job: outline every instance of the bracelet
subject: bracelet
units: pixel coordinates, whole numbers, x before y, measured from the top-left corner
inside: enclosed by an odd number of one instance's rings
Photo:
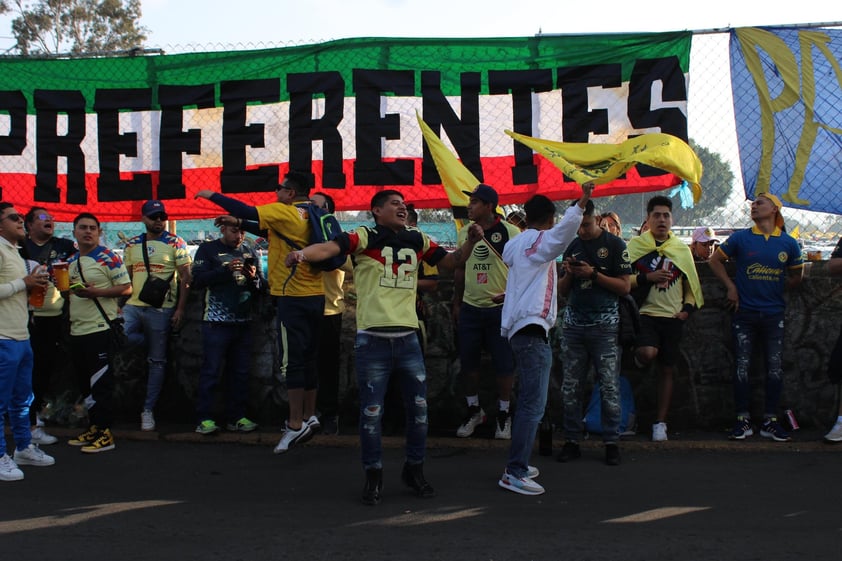
[[[299,262],[307,262],[307,260],[306,255],[305,255],[303,250],[299,250],[295,253],[297,253],[299,257]]]

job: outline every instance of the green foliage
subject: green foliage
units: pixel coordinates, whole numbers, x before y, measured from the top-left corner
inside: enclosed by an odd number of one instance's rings
[[[35,0],[26,4],[21,0],[0,0],[0,13],[13,13],[18,16],[12,21],[12,32],[16,40],[15,48],[20,55],[42,55],[102,53],[140,48],[146,39],[147,29],[139,24],[141,13],[140,0]]]

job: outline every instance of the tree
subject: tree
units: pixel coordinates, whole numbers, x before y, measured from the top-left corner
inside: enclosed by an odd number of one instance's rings
[[[0,0],[0,13],[13,13],[18,16],[12,21],[12,32],[16,40],[15,49],[22,55],[45,55],[95,53],[136,49],[142,47],[148,30],[139,24],[141,13],[140,0],[34,0],[26,4],[23,0]]]

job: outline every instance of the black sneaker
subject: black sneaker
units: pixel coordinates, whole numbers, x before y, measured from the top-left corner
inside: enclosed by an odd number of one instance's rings
[[[376,505],[381,502],[382,494],[382,469],[379,468],[366,469],[366,480],[362,495],[362,502],[367,505]]]
[[[413,464],[405,463],[402,472],[402,479],[405,484],[414,490],[417,496],[423,498],[430,498],[435,496],[435,492],[431,485],[426,480],[423,473],[423,463],[417,464]]]
[[[556,458],[558,462],[565,463],[577,459],[581,457],[581,452],[580,447],[577,442],[571,441],[566,441],[561,451]]]
[[[617,444],[613,442],[605,444],[605,461],[606,465],[613,466],[620,465],[621,462],[620,457],[619,448]]]

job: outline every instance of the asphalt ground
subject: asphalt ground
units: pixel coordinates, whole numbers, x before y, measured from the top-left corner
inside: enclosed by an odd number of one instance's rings
[[[542,496],[522,496],[500,489],[496,484],[505,464],[508,442],[484,438],[431,437],[424,471],[438,493],[434,499],[417,499],[400,481],[402,437],[384,437],[384,499],[378,507],[364,506],[359,500],[363,480],[356,435],[320,436],[282,456],[271,452],[281,433],[270,430],[247,434],[197,435],[191,427],[167,426],[156,432],[116,430],[117,449],[89,456],[63,442],[78,431],[51,427],[62,442],[43,448],[58,460],[52,467],[24,467],[24,481],[0,483],[0,544],[5,558],[25,561],[49,559],[124,560],[180,559],[213,560],[323,559],[328,560],[442,560],[672,559],[806,560],[839,559],[842,542],[842,447],[822,444],[819,433],[798,431],[795,443],[772,443],[755,436],[744,442],[728,442],[725,433],[675,433],[669,442],[655,444],[640,435],[622,441],[622,465],[604,466],[602,444],[585,440],[582,459],[566,464],[535,454],[533,462],[542,472],[537,479],[548,491]]]

